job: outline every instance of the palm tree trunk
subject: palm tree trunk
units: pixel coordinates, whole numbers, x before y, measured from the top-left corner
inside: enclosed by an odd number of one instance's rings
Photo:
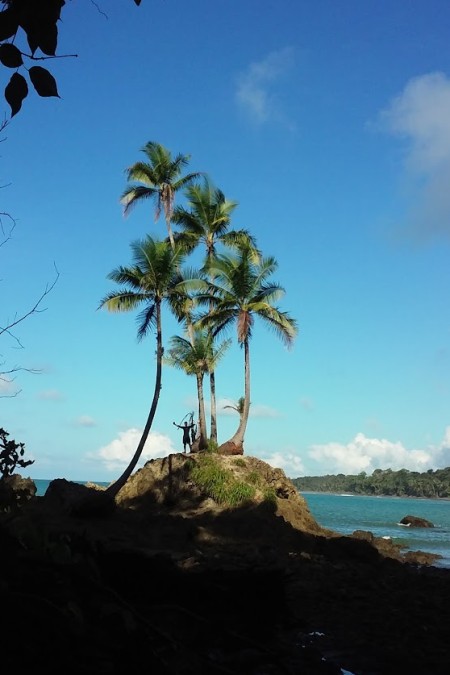
[[[219,454],[222,447],[224,454],[243,454],[244,450],[243,448],[245,432],[246,430],[249,414],[250,404],[250,364],[249,343],[248,339],[245,339],[244,344],[244,405],[238,429],[231,439],[223,445],[219,447]]]
[[[197,384],[199,403],[199,425],[200,429],[199,448],[201,451],[207,447],[206,437],[207,439],[206,426],[206,419],[204,402],[203,381],[203,375],[199,374],[197,377]]]
[[[168,232],[169,238],[172,249],[173,250],[175,250],[175,242],[172,229],[170,223],[170,218],[166,221]]]
[[[106,493],[114,499],[123,486],[124,486],[137,464],[140,458],[149,434],[157,408],[161,388],[162,372],[162,357],[163,353],[162,342],[161,317],[161,307],[159,301],[156,306],[157,340],[157,359],[155,385],[153,398],[148,417],[140,440],[137,448],[129,464],[121,476],[112,485],[107,488]]]
[[[210,396],[211,414],[211,418],[210,437],[213,442],[217,443],[217,410],[216,399],[215,376],[215,372],[211,370],[210,375]]]

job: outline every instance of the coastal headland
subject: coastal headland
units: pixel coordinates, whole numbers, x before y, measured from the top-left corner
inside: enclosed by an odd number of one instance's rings
[[[343,669],[358,675],[380,675],[406,672],[416,675],[445,674],[450,669],[450,570],[433,567],[433,555],[403,551],[391,543],[362,532],[347,537],[323,528],[314,520],[302,496],[284,473],[253,457],[225,457],[200,453],[196,455],[178,454],[149,462],[129,479],[112,508],[101,508],[105,491],[60,480],[51,483],[44,497],[33,497],[17,507],[4,508],[0,515],[1,603],[5,622],[2,666],[7,673],[21,668],[50,673],[118,673],[144,667],[148,672],[187,675],[230,673],[238,675],[340,674]]]

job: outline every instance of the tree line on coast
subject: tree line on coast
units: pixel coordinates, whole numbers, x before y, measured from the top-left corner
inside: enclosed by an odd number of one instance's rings
[[[395,471],[391,469],[376,469],[370,476],[363,472],[356,475],[346,475],[342,474],[318,476],[306,476],[293,479],[293,483],[300,492],[305,491],[335,493],[352,493],[362,495],[431,498],[450,498],[450,467],[441,469],[431,470],[422,473],[405,469]]]

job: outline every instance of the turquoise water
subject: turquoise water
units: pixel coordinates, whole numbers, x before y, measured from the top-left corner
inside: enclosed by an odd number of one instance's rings
[[[339,495],[302,492],[312,514],[320,525],[343,534],[349,534],[358,529],[371,531],[375,536],[390,536],[394,541],[405,544],[405,550],[420,550],[442,555],[443,559],[437,562],[438,566],[450,567],[450,501],[425,499]],[[435,528],[412,528],[399,525],[400,520],[407,515],[414,515],[430,521],[434,524]]]
[[[450,567],[450,501],[422,499],[339,495],[302,492],[312,514],[319,524],[342,534],[349,534],[358,529],[371,531],[375,536],[389,536],[395,541],[403,543],[407,550],[420,550],[442,555],[443,559],[437,562],[438,566]],[[415,515],[431,521],[435,526],[434,528],[410,528],[398,525],[399,521],[406,515]],[[49,480],[35,480],[38,495],[42,497],[49,484]],[[109,483],[98,483],[105,486]]]

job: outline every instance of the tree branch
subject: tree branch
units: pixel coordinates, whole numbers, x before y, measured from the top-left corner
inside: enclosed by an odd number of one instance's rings
[[[46,308],[40,308],[40,306],[45,297],[50,293],[58,281],[60,274],[54,263],[56,273],[56,277],[51,284],[47,284],[42,294],[30,309],[20,316],[16,318],[3,327],[0,326],[0,336],[4,333],[11,335],[11,329],[18,325],[30,316],[36,313],[40,313],[46,310]]]

